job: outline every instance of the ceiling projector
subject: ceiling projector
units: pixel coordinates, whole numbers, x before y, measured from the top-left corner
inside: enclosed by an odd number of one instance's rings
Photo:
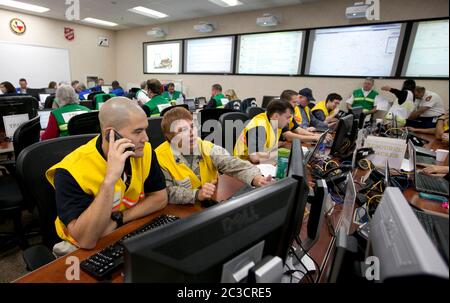
[[[366,16],[366,12],[369,6],[367,5],[363,2],[358,2],[353,5],[354,6],[348,7],[346,9],[345,14],[347,19],[365,18]]]
[[[212,24],[206,23],[199,23],[193,27],[196,32],[203,33],[208,33],[213,31],[214,30],[214,26]]]
[[[274,16],[270,14],[265,14],[261,17],[258,17],[256,20],[256,24],[260,26],[274,26],[278,25],[278,19]]]
[[[165,36],[166,34],[163,29],[156,27],[158,28],[152,28],[152,30],[148,31],[147,34],[149,36],[157,37],[160,38]]]

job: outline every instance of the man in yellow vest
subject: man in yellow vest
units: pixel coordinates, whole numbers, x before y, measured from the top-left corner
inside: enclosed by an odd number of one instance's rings
[[[99,113],[99,117],[101,128],[101,134],[72,152],[46,172],[46,177],[55,189],[57,216],[55,223],[57,233],[64,242],[57,244],[63,247],[69,243],[70,248],[78,247],[88,249],[93,249],[100,238],[126,223],[164,208],[167,204],[167,196],[163,174],[161,170],[154,152],[148,141],[146,130],[148,123],[146,115],[136,103],[125,97],[114,97],[104,104]]]
[[[225,149],[208,141],[204,141],[197,137],[197,132],[194,126],[192,114],[187,110],[179,107],[170,110],[164,115],[161,126],[167,141],[158,146],[155,151],[160,165],[165,176],[168,195],[170,203],[179,204],[190,204],[200,201],[211,199],[214,194],[219,173],[230,175],[252,186],[260,187],[267,184],[271,181],[271,177],[263,177],[259,169],[248,162],[231,156]]]
[[[343,98],[340,95],[335,93],[332,93],[327,96],[326,100],[318,102],[311,110],[312,114],[318,119],[327,123],[337,122],[336,115],[339,112],[338,107]]]
[[[312,94],[312,90],[309,88],[304,88],[299,91],[299,106],[300,114],[295,116],[297,123],[303,128],[313,133],[317,129],[326,129],[329,127],[328,123],[318,120],[315,116],[311,114],[311,109],[310,102],[315,100]]]
[[[238,157],[244,160],[248,160],[255,164],[265,161],[269,161],[277,156],[276,152],[279,144],[279,138],[284,128],[288,125],[292,118],[294,109],[290,103],[283,100],[276,99],[270,102],[267,108],[266,112],[256,115],[245,127],[237,139],[234,150],[234,156]]]
[[[300,114],[300,110],[298,106],[299,95],[296,91],[290,90],[285,90],[280,94],[280,99],[290,103],[294,109],[294,114],[289,123],[283,131],[283,136],[286,140],[291,141],[297,138],[301,140],[301,142],[305,142],[316,141],[320,139],[321,134],[314,133],[300,127],[295,118],[296,116],[301,118]]]

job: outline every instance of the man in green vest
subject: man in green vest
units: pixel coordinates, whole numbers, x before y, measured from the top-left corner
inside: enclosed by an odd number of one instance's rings
[[[180,98],[180,95],[182,98],[182,96],[181,92],[175,90],[175,86],[172,82],[168,84],[167,89],[162,95],[165,98],[170,102],[170,101],[174,101]]]
[[[351,97],[346,101],[348,110],[354,107],[362,107],[365,114],[373,114],[377,112],[376,103],[377,97],[380,95],[377,91],[373,89],[374,83],[374,78],[366,78],[363,83],[363,87],[358,89],[354,90]]]
[[[169,101],[161,95],[162,87],[162,86],[159,80],[155,79],[151,79],[147,81],[148,94],[151,99],[143,105],[148,107],[149,108],[150,116],[159,116],[161,111],[166,107],[170,105]]]
[[[222,86],[219,84],[214,84],[213,86],[212,84],[211,94],[211,98],[209,102],[202,108],[223,108],[224,106],[223,102],[222,104],[222,99],[226,99],[226,98],[222,92]]]
[[[43,140],[50,139],[69,135],[68,130],[68,123],[70,119],[74,116],[85,113],[89,112],[91,110],[89,108],[82,106],[78,104],[78,99],[74,89],[69,85],[61,85],[57,90],[55,96],[58,100],[59,108],[53,110],[49,116],[49,120],[45,131],[40,138]]]

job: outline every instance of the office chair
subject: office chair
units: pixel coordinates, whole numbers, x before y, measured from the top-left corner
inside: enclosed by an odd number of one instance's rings
[[[241,100],[237,99],[235,100],[233,100],[227,103],[224,108],[227,109],[233,109],[239,111],[240,111],[241,105]]]
[[[178,104],[180,105],[176,105],[168,107],[164,109],[160,112],[160,116],[163,117],[166,112],[176,107],[182,107],[188,110],[189,110],[189,108],[188,104]]]
[[[93,101],[89,100],[80,100],[79,105],[84,106],[92,110],[94,109],[93,106]]]
[[[236,111],[232,109],[218,108],[207,108],[209,109],[204,109],[199,112],[198,115],[198,120],[200,128],[200,136],[202,140],[206,138],[206,137],[213,132],[208,129],[209,130],[203,130],[204,125],[205,126],[209,128],[212,127],[217,131],[221,131],[221,126],[219,122],[220,115],[231,112],[236,112]],[[206,121],[212,121],[207,124],[206,126],[205,123]],[[209,123],[213,123],[210,126]]]
[[[0,176],[0,213],[13,220],[14,233],[1,233],[0,236],[12,236],[12,243],[17,242],[22,249],[26,248],[28,245],[22,222],[22,210],[25,208],[32,212],[33,207],[32,200],[26,193],[23,186],[17,179],[15,172],[15,165],[4,165],[7,169],[0,169],[2,172],[2,176]],[[39,141],[40,129],[40,117],[38,116],[19,126],[14,134],[13,141],[14,151],[16,159],[23,149]]]
[[[161,116],[159,117],[152,117],[148,118],[148,126],[146,130],[147,134],[149,138],[149,141],[153,149],[157,148],[158,146],[166,140],[162,131],[161,126],[162,117]]]
[[[91,134],[97,134],[101,132],[99,118],[98,119],[99,111],[93,111],[77,115],[71,118],[68,123],[68,131],[70,136],[74,135]]]
[[[261,107],[264,109],[266,109],[271,101],[279,97],[275,96],[263,96],[262,103],[261,102]]]
[[[96,136],[92,134],[89,135],[83,135],[62,137],[43,141],[26,148],[21,152],[17,160],[17,174],[20,181],[26,189],[27,192],[36,204],[39,216],[40,232],[41,232],[43,245],[38,245],[30,247],[24,251],[23,256],[29,270],[33,270],[55,259],[51,252],[54,244],[61,242],[56,233],[54,222],[57,215],[55,197],[55,191],[45,177],[45,173],[50,167],[59,162],[68,154],[80,146],[85,144]]]
[[[93,99],[92,105],[93,109],[99,110],[100,109],[100,105],[101,103],[105,103],[107,100],[112,99],[110,98],[117,96],[114,94],[98,94],[94,96],[94,101]]]
[[[238,137],[244,128],[246,123],[250,119],[246,113],[238,112],[230,112],[220,115],[219,121],[221,125],[222,133],[222,147],[226,149],[230,154],[233,154],[234,147],[236,143]],[[235,123],[235,121],[241,121],[244,123]]]
[[[265,112],[265,109],[258,107],[250,107],[248,108],[247,109],[247,113],[249,117],[249,119],[251,119],[257,115],[261,113]]]
[[[96,92],[92,92],[89,94],[87,99],[93,101],[94,101],[94,97],[99,94],[104,94],[106,93],[102,91],[98,91]]]
[[[49,109],[53,108],[53,104],[55,97],[54,93],[53,95],[47,96],[45,101],[44,103],[44,107],[45,109]]]
[[[244,99],[241,103],[241,106],[240,111],[244,113],[247,113],[247,108],[252,107],[258,107],[256,100],[256,98],[252,97]]]

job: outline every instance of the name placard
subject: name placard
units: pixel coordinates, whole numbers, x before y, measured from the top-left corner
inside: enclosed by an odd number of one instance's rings
[[[22,124],[30,120],[28,114],[17,114],[19,115],[15,115],[3,116],[3,120],[5,128],[6,137],[12,138],[16,129]]]
[[[364,147],[371,147],[375,153],[367,157],[368,160],[371,160],[373,164],[377,167],[385,168],[386,161],[389,161],[389,167],[395,169],[400,170],[407,146],[406,141],[403,139],[390,138],[382,137],[368,136],[364,143]]]

